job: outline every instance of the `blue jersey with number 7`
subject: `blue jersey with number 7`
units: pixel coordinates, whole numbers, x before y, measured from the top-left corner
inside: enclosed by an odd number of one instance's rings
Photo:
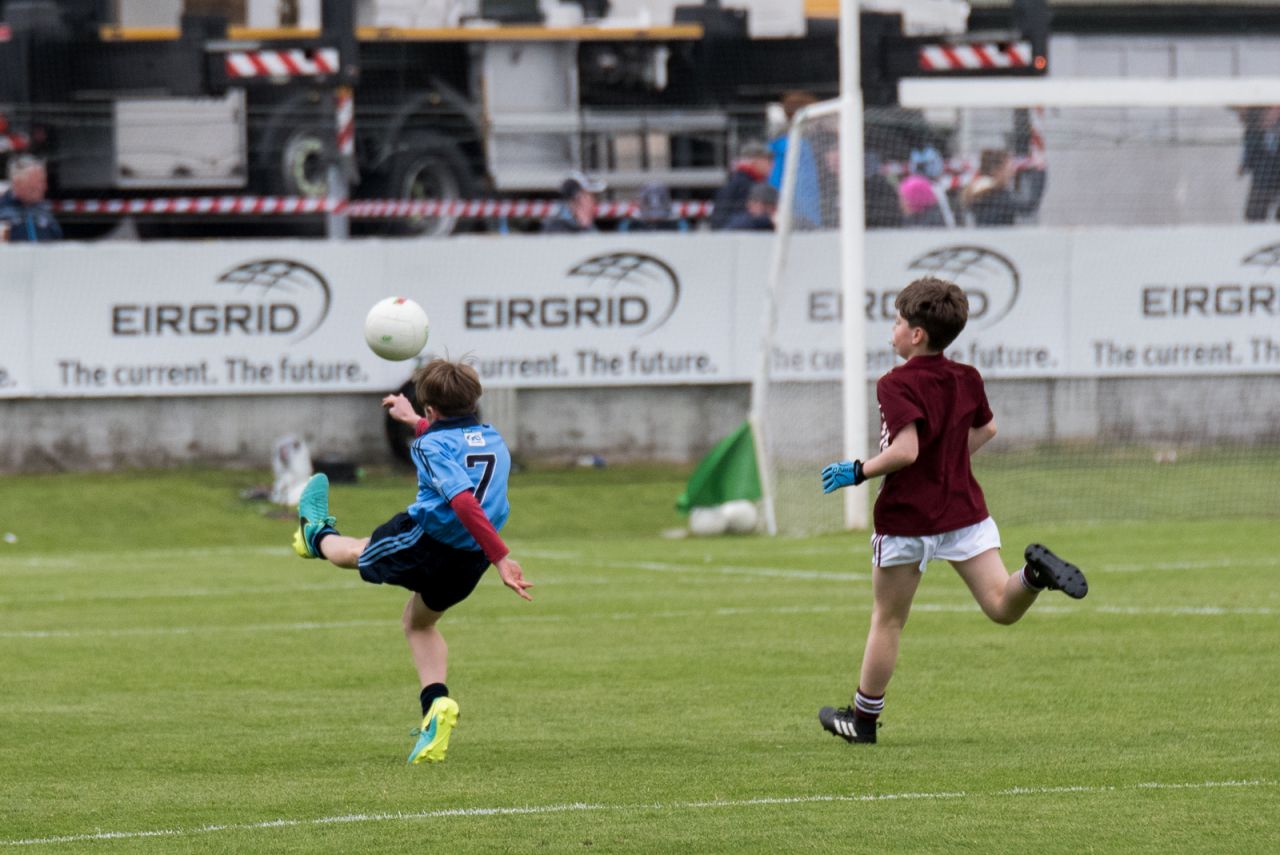
[[[492,426],[480,423],[472,416],[436,420],[411,446],[411,455],[418,473],[418,496],[407,512],[426,533],[439,542],[459,549],[480,550],[479,546],[449,506],[450,501],[464,490],[471,490],[495,530],[501,530],[509,515],[507,489],[511,463],[510,454],[502,437]]]

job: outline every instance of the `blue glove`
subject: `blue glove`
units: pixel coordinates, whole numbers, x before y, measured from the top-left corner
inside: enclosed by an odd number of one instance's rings
[[[850,486],[857,486],[867,480],[863,470],[863,463],[859,460],[845,461],[830,464],[823,469],[821,474],[823,493],[830,493],[840,488]]]

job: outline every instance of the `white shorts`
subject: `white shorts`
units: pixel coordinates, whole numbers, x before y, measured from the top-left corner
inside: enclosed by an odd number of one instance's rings
[[[871,541],[873,566],[884,567],[918,563],[919,571],[924,572],[929,561],[934,559],[952,561],[966,560],[993,548],[1000,549],[1001,543],[998,528],[990,516],[979,523],[959,529],[934,535],[918,536],[901,536],[873,534]]]

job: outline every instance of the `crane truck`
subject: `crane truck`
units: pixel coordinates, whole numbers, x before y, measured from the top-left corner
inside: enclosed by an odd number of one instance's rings
[[[30,149],[48,160],[52,199],[230,195],[388,199],[545,198],[573,168],[598,176],[618,193],[659,181],[681,198],[707,198],[723,180],[739,141],[767,134],[768,107],[788,91],[803,90],[823,99],[837,94],[839,9],[828,0],[569,0],[237,0],[118,0],[0,0],[0,153]],[[956,0],[862,0],[861,68],[866,104],[893,105],[897,81],[906,76],[1035,75],[1046,73],[1049,18],[1045,0],[1020,0],[976,29],[967,3]],[[446,235],[461,225],[456,215],[390,219],[365,226],[385,232]],[[211,234],[262,234],[265,221],[241,218],[186,226]],[[68,217],[68,232],[85,236],[103,225]]]

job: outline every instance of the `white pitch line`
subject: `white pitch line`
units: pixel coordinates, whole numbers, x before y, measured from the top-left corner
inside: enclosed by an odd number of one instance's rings
[[[194,588],[171,590],[139,591],[116,591],[99,589],[86,594],[34,594],[23,597],[0,597],[0,604],[41,604],[63,602],[74,602],[81,603],[114,600],[177,599],[213,597],[236,597],[248,594],[287,594],[356,589],[362,584],[358,581],[348,580],[343,582],[265,586],[228,587],[224,588]]]
[[[520,554],[547,560],[569,562],[620,569],[634,569],[659,572],[789,578],[808,580],[869,581],[870,573],[814,570],[802,568],[736,565],[691,561],[680,562],[604,560],[573,550],[548,550],[535,548],[519,549]],[[1100,563],[1087,568],[1101,573],[1130,573],[1183,570],[1187,571],[1280,566],[1280,555],[1245,559],[1226,559],[1131,563]],[[247,555],[288,557],[293,554],[284,546],[228,547],[141,550],[129,553],[136,562],[187,560],[197,558],[227,559]],[[31,556],[23,558],[0,558],[0,575],[12,569],[38,570],[42,573],[91,569],[102,573],[101,554],[85,552],[50,556]],[[858,544],[841,551],[803,550],[794,554],[828,554],[841,563],[857,565],[869,562],[870,553]],[[120,571],[136,572],[138,567],[122,565]]]
[[[114,572],[137,573],[137,563],[150,562],[183,561],[201,558],[220,559],[230,559],[242,556],[292,556],[294,552],[287,546],[222,546],[224,547],[142,549],[119,553],[79,552],[19,557],[0,557],[0,576],[14,569],[38,570],[43,572],[58,571],[90,570],[96,573],[104,572],[102,561],[104,557],[128,558],[119,564]]]
[[[136,627],[93,630],[36,630],[0,632],[0,638],[21,639],[58,639],[154,636],[178,636],[223,633],[239,633],[305,631],[387,626],[395,622],[392,617],[379,620],[360,620],[325,622],[309,622],[266,624],[249,624],[241,626]]]
[[[1173,570],[1201,570],[1228,569],[1252,567],[1273,567],[1280,566],[1280,555],[1245,559],[1223,559],[1192,561],[1176,561],[1149,563],[1136,563],[1102,564],[1097,568],[1105,572],[1126,573]]]
[[[1084,614],[1099,614],[1133,616],[1168,616],[1172,617],[1189,616],[1276,616],[1280,610],[1266,607],[1171,606],[1167,607],[1153,606],[1092,606],[1083,604],[1066,605],[1036,604],[1027,614],[1077,615]],[[912,604],[912,610],[940,613],[962,613],[979,611],[977,604],[924,604]]]
[[[1273,616],[1279,613],[1276,609],[1265,607],[1228,607],[1206,606],[1151,607],[1101,606],[1094,609],[1098,613],[1124,615],[1202,616]],[[1064,612],[1070,608],[1063,608]]]
[[[194,827],[132,831],[110,831],[32,838],[0,840],[0,847],[23,847],[127,839],[184,837],[227,831],[252,831],[282,828],[301,828],[340,824],[401,822],[434,819],[608,812],[623,813],[728,809],[831,803],[868,803],[902,801],[936,801],[1069,794],[1092,795],[1134,791],[1172,790],[1245,789],[1275,786],[1276,781],[1260,779],[1193,782],[1145,782],[1129,785],[1080,785],[1049,787],[1017,787],[985,792],[957,791],[769,796],[741,799],[719,799],[696,801],[609,804],[580,802],[550,805],[453,808],[413,812],[344,814],[305,819],[278,819],[252,823],[220,823]]]
[[[140,627],[93,630],[14,630],[0,631],[0,639],[59,639],[155,636],[179,636],[266,632],[300,632],[399,625],[394,616],[390,614],[386,619],[262,624],[164,627]],[[626,621],[739,616],[753,614],[818,614],[839,610],[829,605],[812,606],[743,608],[728,607],[705,610],[671,610],[652,612],[633,611],[598,614],[517,614],[486,616],[460,615],[449,619],[449,626],[523,622],[551,622],[569,620],[580,622],[590,620]]]
[[[865,610],[860,606],[821,605],[807,606],[751,607],[726,607],[703,609],[644,611],[623,611],[603,613],[553,614],[532,613],[482,616],[461,615],[449,618],[449,625],[486,625],[504,623],[571,621],[579,623],[602,620],[623,622],[629,621],[770,615],[847,613],[860,614]],[[178,636],[270,632],[300,632],[388,626],[396,622],[390,615],[387,619],[259,624],[163,627],[139,627],[92,630],[0,630],[0,639],[61,639],[154,636]],[[1034,606],[1031,613],[1059,616],[1095,615],[1192,617],[1278,616],[1280,609],[1265,607],[1174,606],[1170,607],[1062,605],[1045,604]],[[965,614],[977,614],[980,610],[976,603],[914,603],[912,609],[918,612]]]
[[[720,575],[831,581],[871,581],[870,573],[858,573],[777,567],[746,566],[688,562],[630,561],[605,559],[592,561],[595,565],[623,569],[638,569],[647,571],[676,573],[684,575]]]
[[[680,562],[648,561],[602,560],[586,554],[560,551],[542,553],[534,550],[519,550],[521,554],[570,562],[624,569],[630,568],[663,572],[695,572],[826,580],[869,581],[871,574],[841,571],[829,571],[794,568],[743,566],[687,561]],[[1132,573],[1158,571],[1187,571],[1280,566],[1280,555],[1243,559],[1219,559],[1195,561],[1178,561],[1134,563],[1104,563],[1089,565],[1085,571],[1108,573]],[[842,564],[870,563],[870,553],[854,549],[834,556]]]

